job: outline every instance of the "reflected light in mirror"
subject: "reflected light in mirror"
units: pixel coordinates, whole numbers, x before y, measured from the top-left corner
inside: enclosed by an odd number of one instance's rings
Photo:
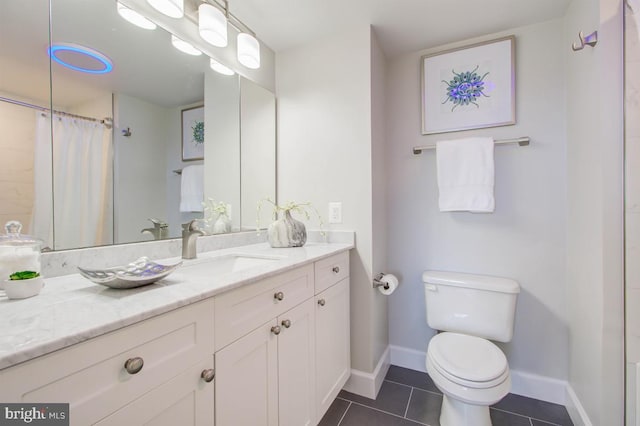
[[[210,68],[215,71],[221,74],[230,76],[235,74],[235,72],[229,68],[223,65],[212,58],[210,58]]]
[[[184,53],[195,56],[199,56],[203,53],[190,44],[184,41],[172,34],[171,37],[171,42],[174,47]]]
[[[204,3],[199,6],[199,17],[198,21],[199,29],[199,33],[202,38],[209,43],[217,47],[227,47],[227,21],[223,12],[217,8],[207,3]]]
[[[182,18],[184,14],[184,0],[147,0],[148,3],[154,8],[165,15],[174,18]]]
[[[105,74],[112,71],[113,65],[110,59],[103,54],[93,49],[83,46],[70,43],[57,43],[51,45],[48,49],[49,56],[56,62],[66,67],[76,71],[93,74]]]
[[[123,5],[119,2],[117,2],[117,11],[120,16],[127,21],[139,27],[144,29],[153,30],[157,28],[156,24],[152,22],[137,12]]]
[[[257,39],[251,35],[246,33],[239,33],[237,39],[237,57],[239,62],[243,65],[251,69],[256,69],[260,68],[260,45]]]

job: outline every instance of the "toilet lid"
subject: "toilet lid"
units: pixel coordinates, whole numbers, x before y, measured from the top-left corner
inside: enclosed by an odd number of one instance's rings
[[[429,343],[428,353],[435,367],[444,375],[450,379],[461,384],[474,387],[485,385],[491,387],[493,382],[502,382],[508,374],[508,366],[506,358],[502,351],[494,344],[488,340],[473,336],[449,332],[445,332],[434,336]]]

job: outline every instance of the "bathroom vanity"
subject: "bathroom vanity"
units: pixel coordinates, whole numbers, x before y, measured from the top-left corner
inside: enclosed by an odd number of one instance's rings
[[[157,284],[126,291],[107,289],[92,283],[75,274],[46,280],[46,287],[38,297],[14,302],[2,300],[3,320],[0,336],[0,402],[64,402],[70,404],[71,425],[136,425],[140,424],[167,425],[187,424],[228,426],[289,425],[316,425],[350,376],[349,287],[349,244],[311,243],[299,249],[271,249],[266,243],[205,253]]]

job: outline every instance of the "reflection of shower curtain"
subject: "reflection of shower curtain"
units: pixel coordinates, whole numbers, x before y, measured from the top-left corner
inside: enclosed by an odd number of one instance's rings
[[[36,168],[48,160],[53,164],[53,232],[54,242],[53,249],[64,249],[100,245],[112,243],[112,155],[111,132],[102,123],[62,116],[54,116],[53,125],[53,161],[48,158],[36,158]],[[43,225],[45,232],[33,232],[37,235],[48,235],[51,242],[51,227],[47,227],[47,215],[52,210],[46,208],[48,198],[50,207],[51,183],[44,174],[51,175],[43,164],[42,173],[36,169],[36,190],[34,211],[35,229],[39,230]],[[49,118],[39,113],[37,120],[37,145],[47,144],[49,136],[45,131],[40,131],[50,124]],[[38,156],[43,152],[51,154],[51,149],[40,150],[39,146],[36,150]],[[47,210],[43,212],[38,210],[41,205]]]

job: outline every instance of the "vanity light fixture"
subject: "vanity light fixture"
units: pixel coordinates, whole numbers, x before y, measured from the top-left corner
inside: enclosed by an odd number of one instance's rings
[[[235,72],[212,58],[210,58],[210,68],[215,71],[221,74],[230,76],[235,74]]]
[[[260,45],[257,39],[253,36],[247,33],[239,33],[237,39],[237,60],[243,65],[251,69],[256,69],[260,68]]]
[[[80,45],[69,43],[57,43],[51,45],[48,49],[48,53],[52,60],[66,67],[76,71],[93,74],[105,74],[111,72],[113,68],[113,63],[107,56],[93,49]]]
[[[227,47],[227,19],[224,13],[216,7],[207,3],[202,3],[198,9],[198,19],[199,33],[202,38],[209,43],[217,47]]]
[[[182,18],[184,15],[184,0],[147,0],[148,3],[154,8],[165,15],[174,18]]]
[[[171,42],[174,47],[184,53],[195,56],[198,56],[202,54],[202,52],[187,42],[186,42],[172,34],[171,37]]]
[[[149,20],[139,13],[125,6],[119,2],[116,2],[117,6],[117,11],[120,16],[127,21],[139,27],[144,29],[153,30],[157,28],[156,24]]]

